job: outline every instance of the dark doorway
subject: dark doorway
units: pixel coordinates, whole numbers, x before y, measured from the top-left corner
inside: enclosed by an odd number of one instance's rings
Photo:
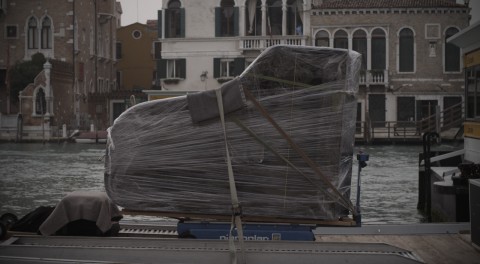
[[[369,110],[370,120],[373,128],[374,127],[385,127],[385,117],[386,119],[385,110],[386,110],[385,105],[386,98],[384,94],[370,94],[369,97]]]
[[[411,96],[413,97],[397,97],[397,121],[414,121],[415,119],[415,97]]]
[[[113,103],[113,120],[115,120],[119,115],[125,111],[126,107],[124,102],[116,102],[118,103]]]

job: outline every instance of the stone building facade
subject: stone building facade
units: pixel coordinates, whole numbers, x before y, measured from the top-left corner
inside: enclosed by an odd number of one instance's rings
[[[158,21],[158,37],[162,45],[161,58],[157,66],[158,75],[163,91],[198,91],[217,88],[224,82],[237,76],[266,48],[277,44],[308,45],[307,41],[310,33],[309,28],[311,0],[210,0],[198,1],[170,0],[162,2],[162,10],[159,10]]]
[[[116,40],[116,29],[120,26],[121,5],[114,0],[88,0],[83,1],[73,0],[48,0],[40,1],[18,0],[3,0],[0,18],[0,78],[6,81],[0,85],[1,106],[0,107],[3,117],[17,113],[22,115],[23,127],[37,126],[41,119],[54,131],[65,124],[70,129],[86,129],[93,123],[99,129],[106,129],[110,123],[108,94],[116,88],[115,46]],[[10,90],[8,72],[16,62],[30,60],[32,55],[42,52],[51,66],[50,87],[26,87],[18,100],[8,98]],[[35,103],[44,100],[46,104],[40,114],[35,112]],[[31,111],[27,111],[25,103],[30,100]],[[39,75],[45,75],[45,70]]]
[[[346,48],[360,52],[363,59],[357,120],[369,120],[372,127],[389,127],[388,121],[409,122],[417,122],[435,113],[436,109],[444,110],[453,107],[461,108],[461,104],[464,90],[463,69],[460,49],[445,41],[450,37],[469,25],[469,11],[467,6],[450,1],[362,1],[345,0],[341,1],[314,1],[311,17],[312,45]]]

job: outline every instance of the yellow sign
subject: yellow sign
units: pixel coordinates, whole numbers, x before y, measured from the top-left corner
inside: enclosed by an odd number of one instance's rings
[[[478,122],[465,122],[464,127],[464,136],[467,137],[480,139],[480,123]]]
[[[150,101],[154,100],[163,99],[171,97],[175,97],[174,96],[168,95],[149,95],[148,100]]]
[[[480,65],[480,49],[473,52],[464,55],[464,64],[465,68],[471,67],[476,65]]]

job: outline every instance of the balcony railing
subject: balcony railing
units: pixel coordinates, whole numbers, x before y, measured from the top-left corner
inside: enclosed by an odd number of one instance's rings
[[[306,36],[251,36],[247,37],[241,37],[239,46],[241,50],[262,50],[271,46],[278,45],[297,45],[306,46]]]
[[[371,70],[367,71],[362,71],[360,74],[359,83],[363,85],[384,85],[388,84],[388,70]]]

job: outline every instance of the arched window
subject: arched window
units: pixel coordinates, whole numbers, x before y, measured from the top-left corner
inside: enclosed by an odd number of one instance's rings
[[[46,108],[47,108],[44,90],[41,88],[39,89],[38,90],[35,99],[35,113],[38,115],[42,115],[46,113]]]
[[[371,38],[371,69],[374,70],[385,70],[386,68],[386,37],[385,33],[382,29],[376,28],[378,29],[373,30]]]
[[[339,48],[348,49],[348,35],[346,31],[342,30],[339,30],[335,33],[334,38],[334,48]]]
[[[315,46],[324,47],[329,47],[330,43],[329,34],[327,31],[323,30],[319,31],[318,31],[315,36]]]
[[[447,39],[452,36],[459,32],[459,30],[455,28],[451,27],[446,30],[445,35],[444,44],[445,42],[444,66],[445,72],[459,72],[460,70],[460,48],[453,44],[449,43],[447,43]]]
[[[49,17],[45,17],[42,21],[41,36],[41,48],[44,49],[51,49],[52,47],[52,29],[51,20]]]
[[[165,21],[166,25],[165,30],[165,37],[172,38],[182,37],[182,24],[183,26],[182,20],[183,22],[182,17],[181,4],[179,0],[171,0],[168,4],[167,8],[165,11]]]
[[[414,72],[414,35],[412,29],[405,28],[400,31],[399,36],[399,72]]]
[[[367,67],[367,35],[365,31],[361,30],[356,30],[353,35],[352,44],[352,49],[355,51],[359,52],[362,56],[362,70],[365,70]]]
[[[261,8],[262,4],[261,0],[248,0],[248,1],[245,8],[246,8],[246,19],[245,19],[247,35],[251,35],[258,36],[262,35],[261,28],[262,30],[262,13]]]
[[[37,34],[38,26],[37,19],[33,17],[31,17],[28,21],[28,36],[27,34],[28,49],[37,49],[38,47],[38,32]]]
[[[303,0],[287,0],[287,35],[303,35]]]
[[[267,0],[268,11],[267,14],[267,34],[274,35],[282,35],[282,19],[283,15],[282,6],[282,1],[280,0]]]
[[[238,35],[238,11],[235,7],[234,0],[222,0],[219,8],[214,9],[216,13],[215,16],[216,36],[219,37],[230,36],[234,36]]]

